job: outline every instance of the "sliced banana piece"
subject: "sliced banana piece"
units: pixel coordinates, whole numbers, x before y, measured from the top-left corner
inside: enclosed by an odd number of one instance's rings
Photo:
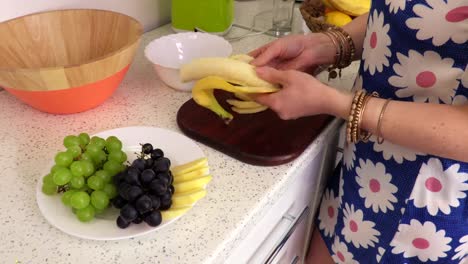
[[[240,93],[238,92],[233,94],[239,99],[246,101],[253,101],[253,100],[249,95],[245,93]]]
[[[176,193],[184,193],[192,191],[199,189],[204,188],[206,184],[207,184],[212,180],[212,176],[211,175],[207,175],[195,179],[178,183],[174,183],[175,194]]]
[[[172,207],[168,210],[164,210],[160,211],[163,219],[166,220],[170,220],[182,215],[192,208],[191,206],[186,206],[184,207],[180,207],[176,208]]]
[[[183,174],[177,175],[174,176],[174,182],[175,184],[184,182],[192,180],[205,176],[209,174],[209,168],[207,167],[203,167],[196,170],[188,172]]]
[[[261,105],[260,107],[248,108],[244,108],[232,107],[231,109],[235,112],[241,114],[251,114],[260,112],[264,111],[269,108],[266,106]]]
[[[217,76],[226,81],[244,86],[253,87],[258,87],[277,88],[276,86],[258,77],[255,71],[255,67],[246,62],[237,59],[229,58],[223,58],[216,57],[212,58],[200,58],[192,60],[191,62],[183,65],[180,70],[180,77],[183,82],[186,82],[195,80],[199,80],[208,76]]]
[[[172,197],[172,206],[175,207],[181,207],[192,206],[195,202],[199,200],[205,196],[207,192],[205,189],[200,189],[198,190],[186,193],[179,194],[175,193]]]
[[[203,157],[183,164],[171,167],[170,169],[174,177],[176,177],[179,175],[192,171],[196,170],[203,167],[207,167],[208,161],[206,157]]]
[[[227,99],[226,101],[231,105],[235,107],[240,109],[251,108],[255,108],[264,106],[254,101],[246,101],[231,99]]]

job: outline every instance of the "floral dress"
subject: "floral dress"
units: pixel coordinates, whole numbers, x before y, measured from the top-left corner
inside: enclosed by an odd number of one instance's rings
[[[394,264],[413,263],[468,263],[468,163],[461,162],[414,151],[386,141],[379,145],[373,136],[369,142],[346,145],[340,170],[331,177],[324,192],[317,219],[317,225],[335,263],[354,263],[359,264],[382,263]],[[468,0],[377,0],[372,3],[368,21],[359,76],[355,83],[355,88],[362,88],[369,92],[377,91],[381,97],[395,100],[437,104],[468,105]],[[468,138],[460,138],[460,144],[466,145]]]

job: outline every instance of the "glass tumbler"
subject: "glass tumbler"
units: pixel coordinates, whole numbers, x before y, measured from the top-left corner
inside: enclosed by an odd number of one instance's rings
[[[289,34],[292,29],[293,12],[295,0],[273,0],[273,10],[272,27],[272,31],[273,35],[279,36],[283,36]]]

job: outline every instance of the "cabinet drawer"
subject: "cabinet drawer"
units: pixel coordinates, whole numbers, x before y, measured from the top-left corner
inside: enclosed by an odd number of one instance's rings
[[[290,222],[289,228],[285,231],[283,236],[264,263],[273,264],[291,264],[302,263],[302,259],[304,255],[304,247],[303,247],[307,232],[307,220],[310,214],[310,210],[307,206],[297,218],[285,219]]]

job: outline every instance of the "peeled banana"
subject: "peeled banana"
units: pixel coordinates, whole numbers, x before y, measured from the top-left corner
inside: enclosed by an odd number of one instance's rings
[[[249,100],[247,101],[241,100],[229,99],[227,100],[226,100],[229,104],[233,106],[241,109],[256,108],[264,106],[254,101]]]
[[[261,106],[249,108],[244,108],[234,107],[230,108],[235,112],[241,114],[252,114],[264,111],[265,110],[269,108],[266,106],[261,105]]]
[[[250,101],[254,100],[247,94],[243,93],[234,93],[234,94],[237,98],[242,100],[245,101]]]
[[[228,124],[233,118],[233,115],[221,107],[214,95],[214,89],[221,89],[235,94],[241,100],[231,100],[229,103],[233,105],[232,110],[238,113],[255,113],[268,108],[253,101],[247,94],[260,93],[270,93],[278,91],[278,87],[264,80],[259,78],[256,74],[254,66],[248,63],[254,58],[244,54],[232,56],[228,58],[200,58],[182,66],[180,70],[180,77],[182,81],[187,81],[198,80],[195,84],[192,90],[192,95],[195,102],[200,105],[214,112]]]

